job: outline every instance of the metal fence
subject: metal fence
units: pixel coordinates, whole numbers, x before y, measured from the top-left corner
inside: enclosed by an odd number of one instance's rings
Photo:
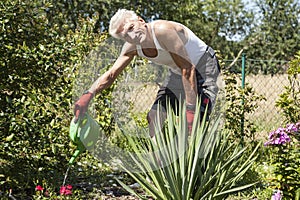
[[[252,87],[255,93],[264,97],[265,100],[257,102],[258,107],[254,113],[248,114],[248,118],[264,131],[268,131],[273,130],[280,126],[282,122],[282,114],[280,109],[275,106],[280,94],[282,94],[286,86],[289,86],[288,76],[285,72],[288,67],[288,61],[282,60],[262,60],[256,59],[246,58],[246,55],[243,55],[242,59],[238,60],[234,66],[232,67],[235,72],[239,74],[241,87],[247,86]],[[232,61],[225,61],[226,65]]]
[[[241,87],[245,84],[253,88],[256,93],[263,96],[267,100],[257,102],[258,107],[255,112],[245,116],[265,131],[269,131],[274,129],[281,125],[282,120],[279,118],[282,118],[281,112],[275,105],[276,102],[280,94],[284,91],[284,87],[289,85],[288,76],[284,72],[288,66],[288,61],[283,61],[248,59],[244,58],[239,60],[229,69],[238,74],[238,80],[237,80]],[[145,117],[145,113],[149,110],[152,104],[155,99],[157,90],[166,73],[165,69],[160,69],[152,64],[148,64],[141,69],[140,67],[132,67],[130,70],[123,74],[123,81],[119,83],[115,92],[115,107],[117,117],[119,120],[119,125],[131,127],[137,118],[133,119],[133,117],[128,114],[128,110],[134,113],[140,113],[140,120]],[[225,60],[225,66],[230,64],[231,60]]]

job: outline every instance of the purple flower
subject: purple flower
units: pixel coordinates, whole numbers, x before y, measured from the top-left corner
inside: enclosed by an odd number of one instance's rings
[[[285,133],[285,128],[280,128],[282,127],[278,128],[275,132],[275,134],[280,134]]]
[[[275,134],[275,131],[273,131],[269,133],[268,139],[271,140],[272,140]]]
[[[291,142],[290,136],[287,134],[289,134],[292,136],[298,137],[295,135],[300,133],[300,122],[298,122],[294,124],[288,124],[285,129],[281,127],[274,131],[270,132],[268,137],[268,141],[264,143],[265,146],[272,145],[280,145],[285,144]]]
[[[290,124],[288,125],[287,126],[286,131],[289,133],[298,132],[298,128],[296,124]]]
[[[287,143],[288,143],[292,140],[290,138],[285,131],[285,129],[283,128],[279,128],[275,131],[270,132],[269,137],[268,136],[269,140],[270,141],[268,141],[264,144],[265,146],[272,145],[281,145]]]
[[[281,191],[279,190],[275,190],[273,194],[272,195],[271,200],[281,200],[282,196],[281,198]]]

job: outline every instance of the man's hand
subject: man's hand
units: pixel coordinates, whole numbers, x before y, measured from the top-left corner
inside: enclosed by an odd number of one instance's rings
[[[74,118],[74,123],[78,123],[77,122],[79,118],[79,117],[83,117],[86,112],[87,111],[90,100],[93,98],[93,93],[87,91],[87,92],[84,93],[75,104],[74,110],[75,120]]]

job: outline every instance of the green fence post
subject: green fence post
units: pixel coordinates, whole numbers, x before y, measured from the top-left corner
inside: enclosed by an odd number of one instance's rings
[[[242,103],[242,108],[241,123],[241,133],[242,137],[241,142],[243,146],[244,142],[244,94],[243,92],[242,98],[241,105]],[[242,55],[242,83],[241,87],[242,85],[242,90],[244,90],[245,86],[245,72],[246,56],[244,52]]]

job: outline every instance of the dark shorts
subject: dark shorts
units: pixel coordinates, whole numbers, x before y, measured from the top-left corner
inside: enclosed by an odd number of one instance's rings
[[[201,97],[201,110],[202,114],[205,112],[206,106],[208,110],[208,114],[211,113],[218,91],[217,81],[220,71],[219,63],[215,55],[215,51],[208,46],[207,50],[201,58],[196,66],[197,90],[198,90],[199,100]],[[173,110],[177,113],[180,100],[185,100],[185,94],[182,82],[182,76],[174,73],[170,71],[170,75],[168,77],[168,81],[166,85],[159,88],[156,99],[151,109],[157,110],[159,103],[164,111],[168,105],[168,100]]]

